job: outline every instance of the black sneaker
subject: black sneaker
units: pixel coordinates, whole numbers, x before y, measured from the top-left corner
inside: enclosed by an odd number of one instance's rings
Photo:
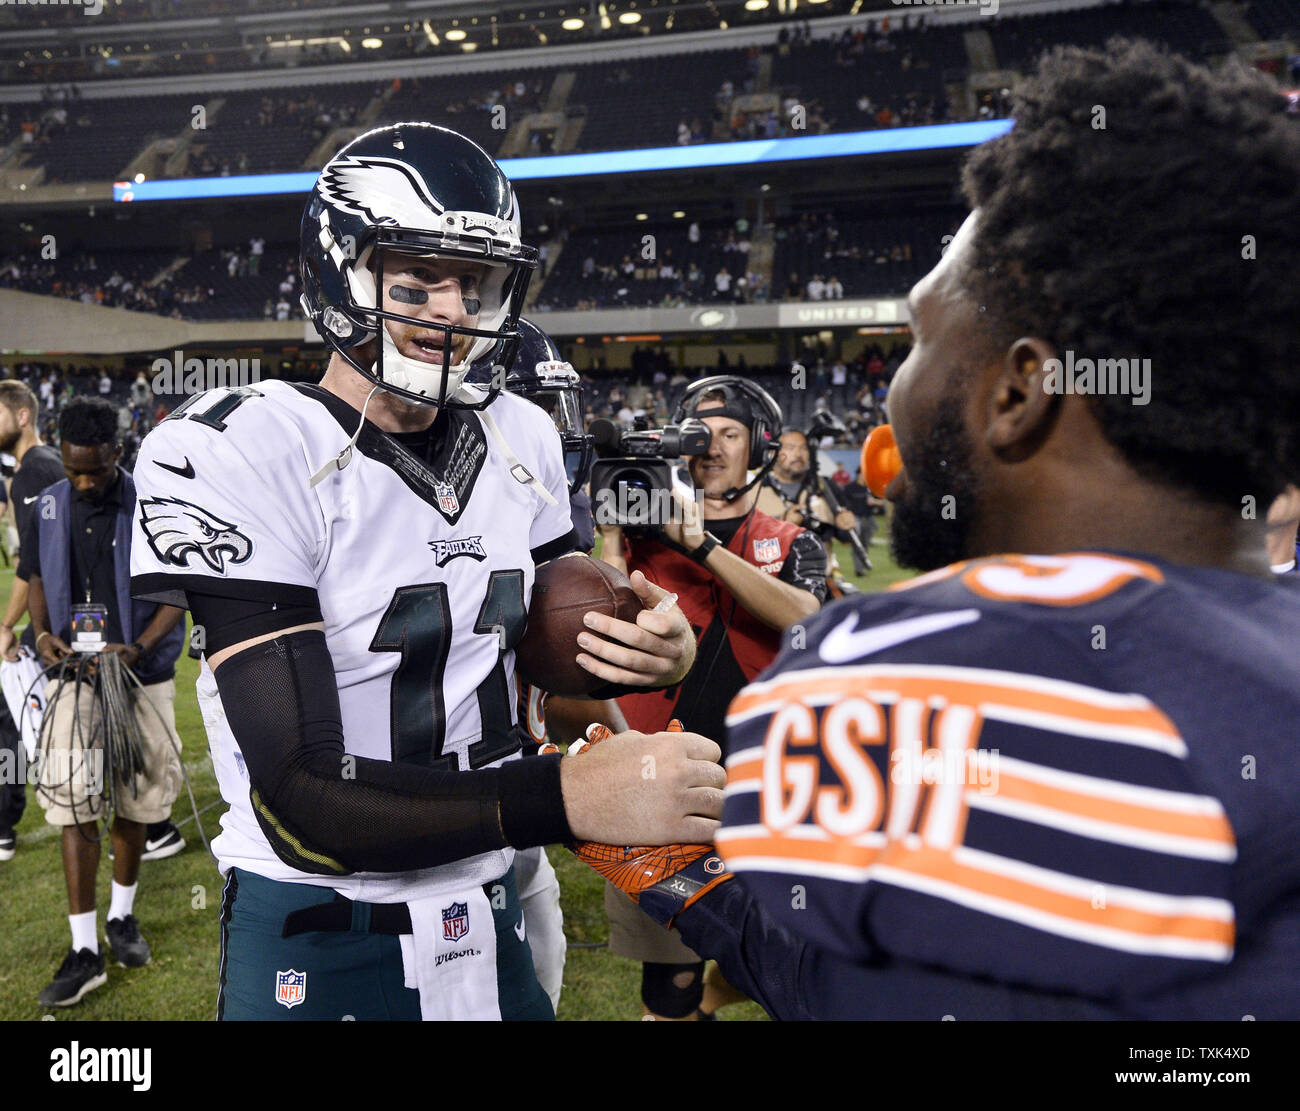
[[[184,849],[186,844],[178,830],[170,820],[148,825],[141,860],[156,860],[176,855]]]
[[[16,840],[15,833],[11,830],[0,830],[0,862],[11,860],[15,854]]]
[[[149,963],[151,956],[150,948],[140,933],[137,920],[134,915],[128,915],[124,918],[107,920],[105,928],[107,939],[114,955],[120,965],[129,968],[140,967]]]
[[[84,948],[80,950],[70,949],[52,982],[40,993],[38,1000],[41,1006],[72,1006],[79,1002],[86,993],[103,985],[107,980],[104,955]]]

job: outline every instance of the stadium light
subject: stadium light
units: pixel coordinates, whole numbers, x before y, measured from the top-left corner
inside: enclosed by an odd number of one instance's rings
[[[643,212],[635,214],[635,219],[638,221],[644,221],[648,220],[648,214]]]
[[[675,218],[684,218],[686,214],[684,210],[676,210],[671,214]]]
[[[363,48],[371,50],[381,48],[383,44],[382,39],[374,37],[369,37],[362,40],[361,44]]]
[[[577,31],[582,29],[585,25],[585,21],[577,17],[571,17],[566,19],[561,23],[561,27],[567,31]]]
[[[764,10],[769,6],[769,0],[745,0],[745,10],[753,12]]]
[[[463,29],[453,28],[445,32],[444,36],[448,41],[452,42],[463,41],[466,37],[466,33]]]
[[[642,17],[641,12],[629,11],[620,14],[618,19],[621,24],[628,25],[634,25],[641,21]]]
[[[436,46],[440,45],[440,41],[436,33],[435,33],[429,20],[425,19],[422,25],[425,35],[430,44]]]

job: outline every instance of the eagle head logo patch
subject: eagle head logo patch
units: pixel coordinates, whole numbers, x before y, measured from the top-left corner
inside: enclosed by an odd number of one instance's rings
[[[141,526],[155,555],[163,562],[183,567],[189,567],[191,554],[196,554],[214,573],[225,574],[228,565],[246,562],[252,554],[252,541],[231,523],[223,520],[202,507],[175,498],[150,498],[141,500]]]

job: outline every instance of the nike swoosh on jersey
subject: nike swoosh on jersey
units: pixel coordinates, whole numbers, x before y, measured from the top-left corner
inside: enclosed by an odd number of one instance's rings
[[[525,940],[526,928],[525,924],[522,918],[513,928],[518,938],[522,942]]]
[[[23,501],[25,505],[29,505],[33,503],[42,495],[38,494],[30,497],[25,497]]]
[[[858,631],[858,613],[851,614],[828,634],[818,647],[819,654],[824,661],[831,664],[847,663],[908,641],[978,621],[981,615],[978,609],[970,608],[962,610],[921,616]]]
[[[158,460],[153,460],[157,465],[162,468],[178,475],[183,478],[190,479],[194,478],[196,473],[191,462],[185,456],[185,464],[184,468],[168,464]]]

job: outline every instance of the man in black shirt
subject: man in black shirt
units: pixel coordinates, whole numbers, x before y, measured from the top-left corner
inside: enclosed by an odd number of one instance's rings
[[[180,785],[179,741],[174,726],[175,664],[184,640],[183,610],[129,599],[131,525],[136,493],[132,479],[120,467],[115,407],[100,398],[76,398],[60,414],[61,454],[67,480],[47,488],[22,540],[21,576],[29,582],[29,600],[37,650],[46,667],[66,663],[45,691],[49,704],[42,730],[38,798],[49,824],[62,828],[64,865],[69,895],[72,946],[61,968],[39,998],[43,1006],[69,1006],[106,981],[96,928],[95,893],[100,851],[99,818],[107,815],[106,797],[112,796],[113,885],[105,932],[118,962],[130,968],[148,963],[151,955],[133,914],[139,864],[148,826],[168,819]],[[113,744],[104,741],[104,703],[115,691],[103,663],[112,654],[138,677],[142,689],[126,683],[119,696],[128,704],[138,746],[138,765],[129,770],[116,761]],[[96,656],[84,645],[71,647],[87,613],[97,614],[105,644]]]
[[[59,451],[42,443],[37,430],[38,402],[33,392],[21,380],[0,381],[0,451],[14,456],[18,468],[10,487],[15,525],[20,537],[25,533],[42,490],[65,477]],[[24,776],[14,776],[12,782],[0,781],[0,861],[11,859],[16,847],[15,829],[25,809]],[[13,665],[19,660],[19,644],[14,632],[15,623],[27,612],[28,580],[16,574],[0,628],[0,655]],[[20,734],[5,699],[0,699],[0,750],[12,751],[13,767],[19,767]],[[24,631],[21,642],[34,661],[36,655],[33,632],[29,625]]]

